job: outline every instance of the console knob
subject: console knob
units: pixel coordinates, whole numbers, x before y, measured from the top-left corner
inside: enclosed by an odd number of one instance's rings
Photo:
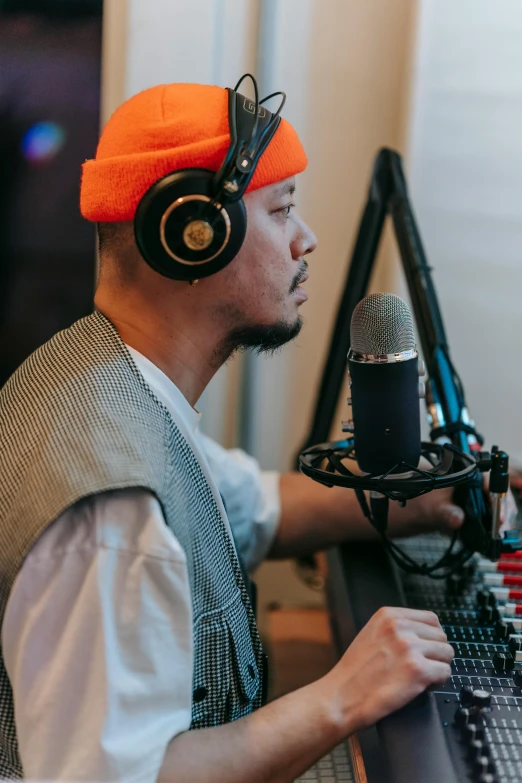
[[[454,723],[456,727],[462,727],[466,725],[469,721],[470,714],[470,710],[466,708],[458,707],[455,713],[454,718]]]
[[[502,640],[508,638],[507,627],[507,622],[501,620],[496,623],[495,628],[495,633],[496,637]]]
[[[497,608],[493,606],[488,605],[483,607],[482,607],[479,613],[479,620],[481,623],[489,625],[497,622],[502,619],[500,614]]]
[[[477,723],[480,717],[480,713],[476,710],[466,708],[462,707],[458,707],[456,711],[454,716],[454,720],[455,726],[461,728],[470,723]]]
[[[463,592],[466,586],[466,578],[459,574],[452,574],[447,578],[446,583],[446,589],[450,594],[455,595]]]
[[[473,740],[470,744],[468,750],[468,754],[469,758],[473,761],[477,759],[485,758],[486,754],[485,751],[486,749],[482,742],[478,740]]]
[[[508,645],[511,652],[514,656],[518,651],[522,650],[522,634],[515,634],[510,634]]]
[[[477,595],[477,599],[478,605],[482,607],[489,606],[494,607],[496,604],[496,597],[490,590],[484,589],[479,591]]]
[[[486,756],[481,756],[476,759],[474,764],[474,768],[477,774],[487,774],[489,770],[488,769],[489,760]]]
[[[473,690],[472,686],[464,685],[461,689],[459,699],[462,707],[469,707],[473,702]]]
[[[489,745],[481,743],[480,741],[481,747],[481,757],[483,758],[487,758],[488,760],[488,769],[490,770],[491,759],[490,758],[490,753],[491,753]],[[478,753],[476,757],[480,757]]]
[[[472,697],[472,705],[482,709],[491,707],[491,703],[492,695],[489,691],[481,689],[476,689],[472,691],[471,699]]]
[[[488,756],[482,755],[475,760],[474,765],[474,769],[477,774],[482,776],[478,779],[482,782],[486,775],[491,775],[493,780],[496,780],[495,774],[496,770],[494,763]]]
[[[507,621],[501,619],[496,623],[495,630],[497,637],[503,640],[509,638],[510,635],[516,634],[516,630],[512,622]]]
[[[464,725],[462,732],[463,740],[470,743],[476,740],[483,741],[485,736],[484,732],[484,728],[482,724],[478,723],[469,723]]]
[[[510,653],[506,653],[498,652],[493,657],[493,666],[497,672],[505,672],[510,671],[513,669],[515,661],[514,657]]]

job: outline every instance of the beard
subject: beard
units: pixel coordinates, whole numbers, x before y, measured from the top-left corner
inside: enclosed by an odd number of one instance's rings
[[[233,328],[214,352],[212,359],[212,365],[217,368],[233,357],[236,353],[250,349],[256,354],[273,354],[294,338],[300,333],[303,323],[303,318],[299,315],[293,323],[279,321],[271,325],[246,325]]]
[[[269,326],[256,325],[240,327],[231,331],[226,340],[230,355],[242,350],[253,349],[255,354],[273,354],[287,343],[297,337],[301,330],[303,323],[303,318],[299,315],[295,322],[291,323],[281,321]]]
[[[215,364],[219,365],[240,351],[251,349],[256,354],[267,354],[272,355],[289,342],[298,336],[303,325],[303,320],[301,316],[297,316],[296,320],[292,322],[280,320],[270,325],[240,325],[232,328],[223,342],[215,352],[214,357]],[[289,295],[294,292],[302,280],[308,268],[308,263],[304,259],[300,264],[289,289]],[[240,310],[229,306],[225,311],[227,320],[240,322],[244,317]]]

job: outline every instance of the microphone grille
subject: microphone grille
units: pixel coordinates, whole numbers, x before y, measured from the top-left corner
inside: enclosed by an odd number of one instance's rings
[[[376,293],[363,298],[356,307],[353,313],[351,323],[351,347],[356,353],[374,355],[394,354],[415,349],[415,338],[412,318],[408,305],[399,297],[391,293]]]

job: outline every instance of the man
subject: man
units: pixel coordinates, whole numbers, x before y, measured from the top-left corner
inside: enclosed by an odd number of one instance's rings
[[[160,177],[192,166],[217,171],[228,147],[226,93],[218,87],[168,85],[147,90],[121,106],[104,129],[95,160],[85,163],[81,197],[83,216],[99,223],[101,269],[93,314],[55,337],[25,362],[2,392],[1,592],[3,666],[0,672],[2,703],[1,774],[38,780],[290,782],[348,735],[370,725],[448,675],[453,653],[434,613],[390,608],[377,613],[326,678],[265,706],[266,676],[264,658],[238,557],[250,571],[264,557],[293,557],[372,534],[350,491],[325,488],[298,474],[261,474],[255,462],[240,452],[227,452],[200,434],[196,402],[219,366],[244,345],[270,350],[298,334],[307,270],[305,256],[313,251],[317,240],[293,209],[295,178],[307,161],[293,129],[283,121],[260,158],[245,199],[248,219],[246,237],[236,257],[220,271],[193,284],[159,275],[141,256],[134,237],[133,221],[142,197]],[[459,527],[463,514],[450,503],[449,493],[433,493],[391,513],[392,534]]]

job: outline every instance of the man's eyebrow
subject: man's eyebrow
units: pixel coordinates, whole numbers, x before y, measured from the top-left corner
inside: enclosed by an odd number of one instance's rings
[[[277,198],[288,194],[292,196],[295,193],[296,189],[295,183],[285,183],[274,190],[274,194]]]

